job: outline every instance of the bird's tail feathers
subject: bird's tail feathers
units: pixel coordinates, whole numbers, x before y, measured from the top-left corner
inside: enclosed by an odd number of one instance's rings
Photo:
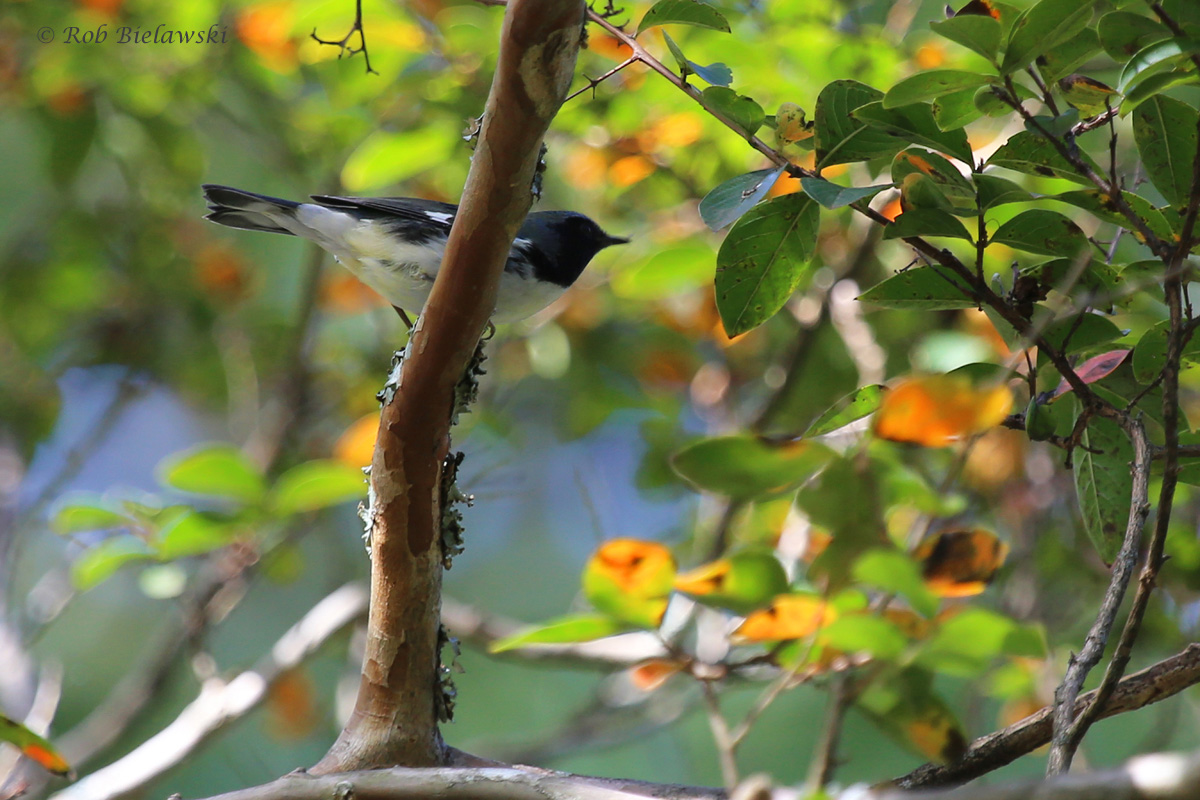
[[[293,234],[274,220],[281,212],[289,214],[301,204],[296,202],[249,192],[221,185],[206,184],[202,187],[210,211],[204,218],[222,225],[240,229],[289,234]]]

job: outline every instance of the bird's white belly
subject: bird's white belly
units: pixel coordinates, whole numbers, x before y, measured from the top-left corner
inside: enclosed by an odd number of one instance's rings
[[[390,303],[413,313],[420,313],[430,293],[444,254],[444,244],[416,245],[398,242],[371,223],[364,223],[347,232],[344,238],[345,250],[338,254],[339,260],[364,283],[380,294]],[[563,287],[505,272],[501,277],[493,321],[500,324],[517,321],[541,311],[563,293]]]

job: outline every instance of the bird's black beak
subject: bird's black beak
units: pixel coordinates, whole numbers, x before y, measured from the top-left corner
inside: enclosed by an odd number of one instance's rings
[[[605,234],[605,240],[603,246],[606,247],[614,245],[630,243],[630,238],[613,236]]]

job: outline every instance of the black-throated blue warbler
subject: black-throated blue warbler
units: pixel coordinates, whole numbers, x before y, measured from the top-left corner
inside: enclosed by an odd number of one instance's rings
[[[205,219],[233,228],[296,235],[317,243],[393,306],[419,313],[429,294],[440,266],[457,205],[415,198],[361,198],[314,195],[311,203],[300,203],[207,183],[202,187],[210,209]],[[573,284],[600,249],[630,241],[606,233],[586,215],[565,211],[537,211],[528,215],[515,237],[501,278],[493,321],[503,323],[521,320],[547,307]]]

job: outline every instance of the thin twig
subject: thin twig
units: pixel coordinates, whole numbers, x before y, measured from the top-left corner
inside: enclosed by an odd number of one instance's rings
[[[356,0],[356,14],[354,23],[346,35],[339,40],[326,40],[317,36],[315,27],[310,35],[312,39],[320,44],[340,47],[339,60],[343,55],[351,57],[360,52],[364,55],[367,73],[372,74],[380,74],[371,67],[362,21],[362,0]],[[356,48],[347,44],[356,32],[359,36],[360,45]]]
[[[1121,425],[1133,444],[1135,457],[1132,466],[1133,481],[1130,510],[1122,545],[1114,561],[1111,578],[1099,611],[1079,653],[1071,657],[1067,671],[1055,694],[1054,732],[1047,774],[1057,774],[1069,767],[1071,757],[1083,733],[1100,712],[1096,711],[1077,728],[1073,726],[1079,693],[1088,674],[1101,661],[1114,622],[1136,565],[1141,537],[1149,511],[1149,489],[1150,451],[1144,427],[1141,422],[1125,414],[1117,414],[1112,417]]]
[[[815,796],[833,779],[838,764],[837,750],[845,714],[853,699],[852,681],[849,673],[841,673],[836,678],[827,716],[820,740],[812,758],[806,784],[808,793]]]
[[[731,791],[737,784],[739,779],[735,755],[736,747],[727,722],[721,712],[717,695],[712,681],[701,679],[699,681],[706,710],[706,714],[717,750],[724,786]]]

